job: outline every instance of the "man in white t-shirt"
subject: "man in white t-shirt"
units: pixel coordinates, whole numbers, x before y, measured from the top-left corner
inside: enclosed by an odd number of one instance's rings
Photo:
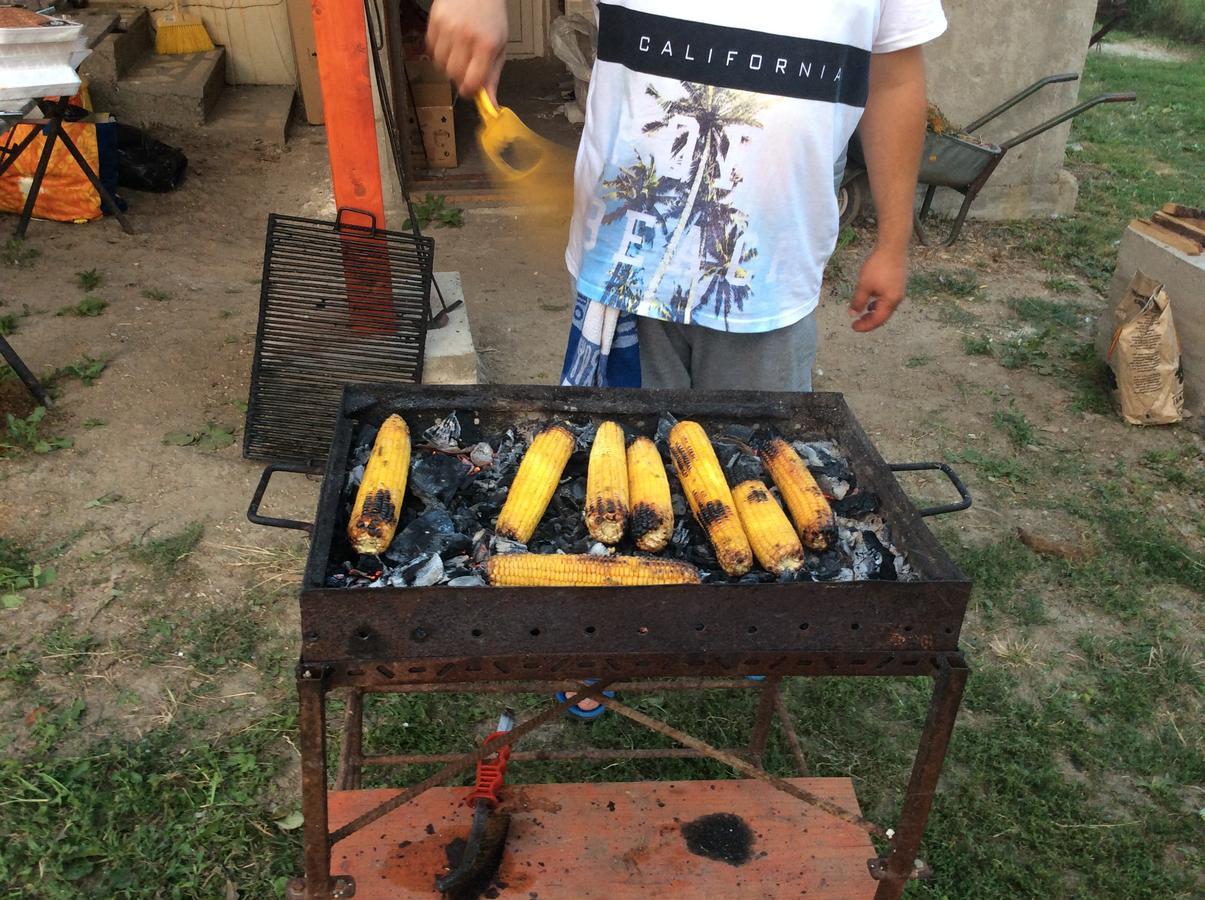
[[[834,185],[848,141],[858,125],[878,218],[877,241],[860,274],[850,305],[854,331],[867,332],[884,324],[904,298],[916,178],[923,140],[926,102],[922,45],[945,31],[941,0],[812,0],[808,3],[642,0],[598,2],[599,43],[575,173],[575,203],[566,260],[579,297],[575,328],[603,329],[599,344],[612,345],[621,318],[639,338],[641,383],[646,387],[810,391],[822,274],[839,234]],[[505,0],[435,0],[427,33],[430,52],[464,94],[496,89],[508,33]],[[605,373],[573,372],[572,345],[565,382],[607,384]]]

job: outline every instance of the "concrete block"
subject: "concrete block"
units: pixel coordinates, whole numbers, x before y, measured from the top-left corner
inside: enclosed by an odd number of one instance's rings
[[[162,126],[171,129],[190,129],[204,124],[216,105],[224,85],[224,49],[219,48],[205,53],[157,56],[151,55],[118,84],[113,112],[124,122],[142,127]]]
[[[1190,256],[1151,237],[1127,228],[1121,242],[1116,269],[1108,294],[1109,299],[1098,328],[1096,343],[1098,352],[1103,359],[1112,335],[1112,313],[1117,304],[1125,294],[1135,273],[1140,270],[1150,277],[1162,282],[1170,299],[1172,313],[1180,343],[1185,380],[1185,409],[1195,417],[1188,421],[1192,427],[1205,433],[1205,255]]]
[[[284,146],[295,100],[296,89],[292,86],[246,85],[224,89],[204,130],[210,136],[241,143],[257,142],[271,146]]]
[[[86,21],[96,30],[103,29],[104,22],[116,16],[117,22],[113,29],[105,33],[93,47],[93,53],[80,65],[79,74],[88,81],[93,108],[99,112],[112,111],[115,105],[118,82],[134,69],[136,65],[150,53],[152,44],[149,11],[140,7],[105,6],[95,10],[83,10],[74,14],[77,19],[88,17]]]
[[[423,378],[423,384],[476,384],[480,381],[477,355],[469,323],[467,302],[449,313],[449,324],[442,328],[428,331]],[[450,306],[458,300],[464,300],[460,272],[441,272],[434,276],[442,290],[445,301]],[[437,310],[439,305],[433,289],[432,308]]]

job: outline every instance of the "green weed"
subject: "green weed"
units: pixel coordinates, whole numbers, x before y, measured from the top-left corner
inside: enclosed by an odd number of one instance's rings
[[[24,240],[13,237],[8,239],[0,250],[0,260],[6,265],[21,268],[30,266],[40,254],[40,249],[26,246]]]
[[[1205,455],[1195,447],[1184,444],[1165,450],[1151,450],[1142,456],[1140,463],[1169,487],[1179,489],[1196,496],[1205,496]]]
[[[1081,325],[1082,313],[1078,307],[1061,301],[1038,297],[1009,298],[1007,305],[1020,319],[1038,327],[1056,327],[1066,329],[1075,329]]]
[[[56,312],[56,316],[93,317],[101,315],[108,305],[108,301],[90,294],[76,304],[62,307]]]
[[[1080,289],[1079,283],[1071,279],[1056,275],[1053,275],[1045,279],[1044,284],[1046,288],[1055,293],[1072,294],[1077,294]]]
[[[180,563],[186,559],[198,545],[203,535],[204,527],[199,521],[188,525],[178,533],[155,539],[145,541],[131,548],[130,557],[150,567],[162,576],[170,576],[175,574]]]
[[[458,228],[464,226],[464,212],[462,208],[449,205],[445,195],[434,195],[428,192],[424,198],[413,200],[413,212],[418,221],[419,227],[423,228],[433,224],[438,227],[447,227]],[[413,226],[409,217],[402,224],[402,230],[410,230]]]
[[[931,299],[940,297],[974,299],[978,297],[981,291],[981,287],[978,275],[973,269],[948,269],[936,268],[916,272],[908,280],[907,292],[910,296],[925,299]]]
[[[107,366],[107,361],[104,357],[94,358],[86,355],[77,360],[55,370],[54,376],[60,378],[74,378],[79,380],[85,385],[91,386],[100,376]]]
[[[911,369],[920,368],[926,366],[932,361],[932,357],[926,354],[922,354],[909,358],[905,363],[905,367]]]
[[[1007,482],[1015,486],[1028,486],[1035,482],[1035,473],[1031,467],[1014,458],[1000,456],[973,448],[969,448],[946,455],[949,462],[964,462],[973,465],[988,478]]]
[[[22,599],[19,592],[31,588],[47,587],[54,582],[56,573],[53,568],[43,568],[33,557],[31,551],[16,542],[0,536],[0,607],[11,609],[21,605]]]
[[[73,439],[66,437],[45,437],[40,434],[40,426],[46,414],[46,408],[39,406],[23,418],[10,413],[6,413],[6,438],[0,441],[0,453],[10,455],[15,452],[25,450],[40,454],[48,453],[55,450],[73,447]]]
[[[978,356],[991,356],[993,351],[993,343],[991,337],[984,335],[977,336],[962,336],[962,346],[963,350],[967,355]]]
[[[75,279],[77,286],[86,293],[93,291],[103,283],[104,277],[97,269],[93,268],[88,270],[76,272]]]
[[[998,410],[993,413],[992,420],[994,425],[1006,434],[1014,448],[1021,449],[1037,443],[1037,438],[1034,428],[1022,411],[1017,409],[1014,400],[1007,410]]]
[[[171,299],[171,293],[160,289],[149,288],[141,290],[141,296],[146,299],[158,302],[163,302]]]
[[[0,337],[7,337],[17,332],[19,320],[28,317],[31,313],[30,307],[24,303],[21,312],[6,313],[0,316]]]

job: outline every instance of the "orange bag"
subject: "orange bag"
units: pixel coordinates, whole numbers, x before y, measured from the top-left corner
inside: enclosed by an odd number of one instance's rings
[[[57,139],[33,211],[34,216],[41,219],[72,222],[91,221],[102,217],[101,201],[98,193],[63,144]],[[18,213],[22,212],[47,136],[43,133],[38,135],[0,179],[0,211]],[[97,124],[89,122],[64,122],[63,128],[96,173],[102,173]],[[19,123],[0,139],[7,147],[15,147],[34,128],[42,129],[40,125]]]

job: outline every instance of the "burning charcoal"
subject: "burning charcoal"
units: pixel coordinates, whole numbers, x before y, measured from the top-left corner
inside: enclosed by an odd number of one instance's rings
[[[514,474],[522,455],[522,449],[516,441],[513,430],[509,430],[502,435],[497,437],[492,446],[496,448],[493,453],[492,464],[481,472],[475,481],[474,485],[478,492],[492,490]]]
[[[806,568],[809,574],[817,581],[831,581],[852,580],[852,571],[847,568],[842,554],[834,550],[829,550],[815,555],[809,554]],[[843,572],[849,572],[851,577],[845,578],[841,577]]]
[[[668,413],[663,413],[659,420],[654,439],[659,448],[664,449],[668,444],[669,434],[673,427],[677,424],[678,420]]]
[[[484,468],[488,467],[493,463],[494,457],[494,452],[492,447],[486,442],[479,442],[472,447],[469,453],[469,458],[472,464],[480,468]]]
[[[726,426],[721,433],[742,443],[748,445],[752,443],[755,430],[753,427],[735,424]]]
[[[347,587],[347,576],[343,573],[336,572],[328,576],[325,583],[327,587]]]
[[[808,443],[797,441],[791,444],[804,459],[809,469],[826,495],[837,500],[843,499],[847,492],[856,485],[856,479],[852,470],[844,457],[833,443],[826,441],[819,441]]]
[[[402,586],[395,583],[399,580],[405,585],[421,587],[434,585],[444,578],[444,570],[442,560],[437,554],[424,554],[409,565],[397,569],[390,575],[390,582],[396,586]]]
[[[590,551],[595,542],[587,536],[573,543],[568,547],[567,552],[575,554],[585,554]]]
[[[471,558],[474,564],[481,564],[485,562],[490,555],[490,548],[492,536],[487,530],[483,529],[474,534],[472,541]]]
[[[460,487],[468,472],[466,464],[458,457],[437,453],[430,453],[418,458],[412,465],[410,479],[410,489],[424,504],[427,508],[446,506]]]
[[[865,530],[861,532],[864,544],[878,554],[879,562],[877,573],[870,577],[882,580],[897,580],[897,575],[895,564],[895,556],[889,548],[881,541],[873,530]]]
[[[385,554],[385,558],[396,564],[408,564],[422,554],[463,553],[470,545],[469,537],[457,532],[455,522],[444,509],[435,509],[424,513],[416,518],[397,534]]]
[[[735,459],[741,452],[741,448],[736,444],[725,441],[716,440],[712,442],[713,448],[717,458],[723,468],[727,470]]]
[[[671,497],[671,506],[676,519],[687,515],[687,503],[683,495],[679,493],[673,493]]]
[[[738,583],[743,584],[755,584],[772,582],[776,580],[776,576],[763,570],[756,570],[748,573],[740,577]]]
[[[452,512],[452,519],[455,526],[455,530],[465,535],[474,535],[481,527],[481,522],[479,516],[474,508],[461,506]]]
[[[757,456],[740,451],[733,459],[730,465],[726,467],[730,483],[736,485],[748,480],[761,480],[765,478],[765,472],[762,462]]]
[[[447,583],[449,587],[458,587],[456,588],[483,586],[487,583],[478,575],[472,574],[453,578]]]
[[[501,537],[495,536],[492,539],[491,547],[493,554],[501,554],[526,552],[528,548],[524,544]]]
[[[437,424],[426,429],[423,433],[424,440],[438,450],[447,453],[454,453],[459,452],[460,446],[461,428],[458,416],[453,412]]]
[[[873,512],[878,508],[878,498],[875,493],[862,489],[853,489],[839,499],[834,499],[831,504],[833,511],[839,516],[846,518],[857,518]]]

